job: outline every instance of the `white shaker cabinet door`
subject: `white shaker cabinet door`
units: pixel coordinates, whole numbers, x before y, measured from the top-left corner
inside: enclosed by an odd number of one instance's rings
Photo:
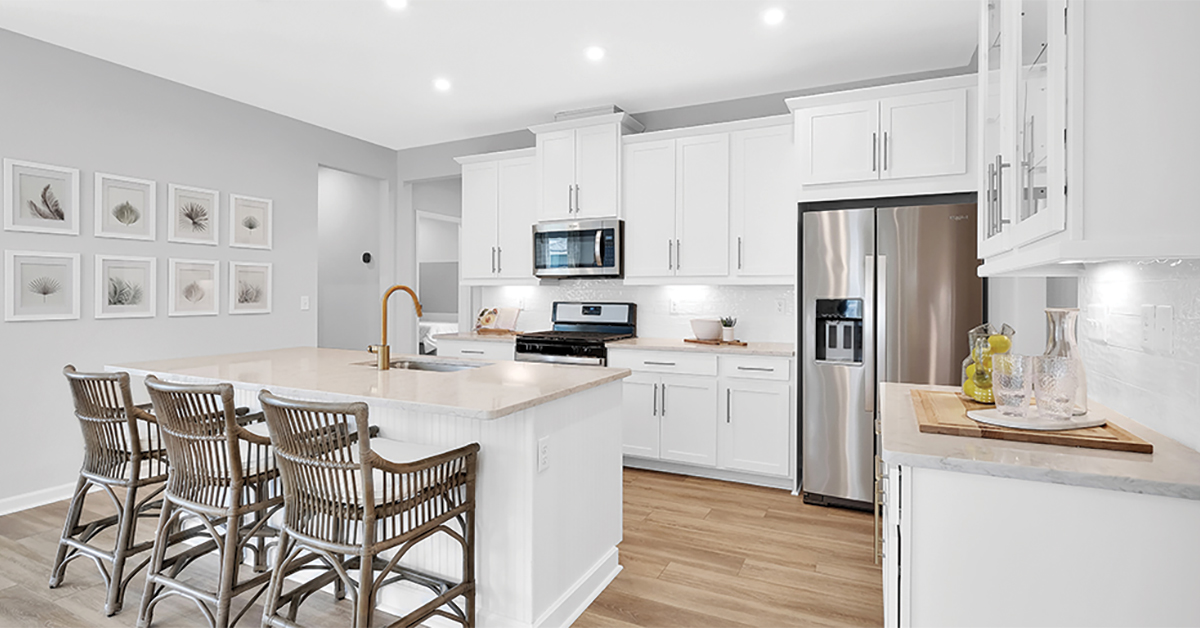
[[[480,279],[494,277],[497,234],[497,185],[498,167],[495,162],[462,165],[462,223],[460,240],[461,274],[464,279]]]
[[[660,394],[660,454],[662,459],[712,467],[716,465],[717,413],[717,384],[715,379],[702,377],[662,376]]]
[[[623,381],[623,409],[622,413],[623,453],[627,455],[658,459],[660,454],[659,441],[659,419],[658,414],[661,401],[660,396],[659,376],[635,373]]]
[[[886,179],[962,174],[967,173],[967,102],[965,88],[887,98],[879,100],[880,124],[882,136],[880,172],[881,178]]]
[[[676,217],[675,268],[677,276],[701,276],[724,277],[729,275],[729,134],[723,133],[676,139]]]
[[[815,107],[798,111],[795,121],[796,145],[799,150],[800,181],[803,185],[878,180],[879,174],[878,100]]]
[[[540,196],[538,220],[562,220],[574,217],[575,153],[575,130],[567,130],[537,134],[536,142],[538,171],[538,183]]]
[[[785,382],[746,381],[731,379],[722,384],[720,395],[721,409],[719,465],[722,468],[787,477],[790,473],[790,384]]]
[[[531,278],[533,273],[532,226],[536,219],[536,184],[535,161],[532,157],[499,162],[498,183],[497,266],[497,276],[504,278]]]
[[[620,145],[620,127],[616,124],[604,124],[575,129],[575,197],[576,217],[618,217],[618,200]]]
[[[675,140],[626,144],[623,149],[623,199],[625,222],[625,276],[630,277],[665,277],[674,275],[675,200]]]
[[[732,244],[733,269],[736,276],[745,277],[779,276],[790,277],[796,273],[798,220],[794,174],[795,154],[793,148],[791,124],[731,133],[731,220],[734,236]]]

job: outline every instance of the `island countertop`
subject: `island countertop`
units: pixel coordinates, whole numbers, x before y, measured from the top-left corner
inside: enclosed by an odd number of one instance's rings
[[[955,391],[955,387],[884,383],[882,387],[882,459],[888,463],[944,470],[1196,500],[1200,500],[1200,453],[1193,450],[1091,400],[1089,404],[1091,412],[1099,415],[1153,444],[1155,453],[1148,454],[926,433],[920,433],[910,393],[915,388],[940,391]]]
[[[411,359],[420,361],[485,364],[480,367],[451,372],[422,371],[402,369],[379,371],[374,368],[375,356],[369,352],[309,347],[109,365],[109,370],[123,370],[139,376],[151,374],[175,375],[174,380],[218,381],[247,386],[264,387],[285,396],[290,392],[309,391],[367,401],[373,400],[415,410],[433,410],[476,419],[494,419],[630,376],[629,369],[504,361],[490,362],[457,358],[452,359],[427,356],[393,356],[393,360]]]

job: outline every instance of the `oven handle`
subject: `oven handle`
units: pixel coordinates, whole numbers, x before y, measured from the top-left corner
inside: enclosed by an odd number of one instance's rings
[[[538,362],[560,364],[598,366],[606,366],[606,358],[594,357],[562,356],[523,352],[517,351],[514,358],[517,362]]]

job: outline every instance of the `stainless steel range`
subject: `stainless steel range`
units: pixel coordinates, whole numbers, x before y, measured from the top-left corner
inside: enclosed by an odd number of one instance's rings
[[[607,361],[606,342],[628,338],[636,336],[636,304],[624,303],[554,302],[552,313],[553,329],[545,331],[529,332],[518,335],[515,344],[515,360],[522,361],[605,366]]]

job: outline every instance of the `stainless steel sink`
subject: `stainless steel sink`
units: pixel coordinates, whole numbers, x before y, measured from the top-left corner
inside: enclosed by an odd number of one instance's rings
[[[453,372],[478,368],[489,365],[489,363],[459,362],[436,360],[425,360],[397,359],[389,362],[391,369],[397,369],[440,372]],[[356,365],[375,367],[376,363],[372,361],[367,362],[357,362]]]

